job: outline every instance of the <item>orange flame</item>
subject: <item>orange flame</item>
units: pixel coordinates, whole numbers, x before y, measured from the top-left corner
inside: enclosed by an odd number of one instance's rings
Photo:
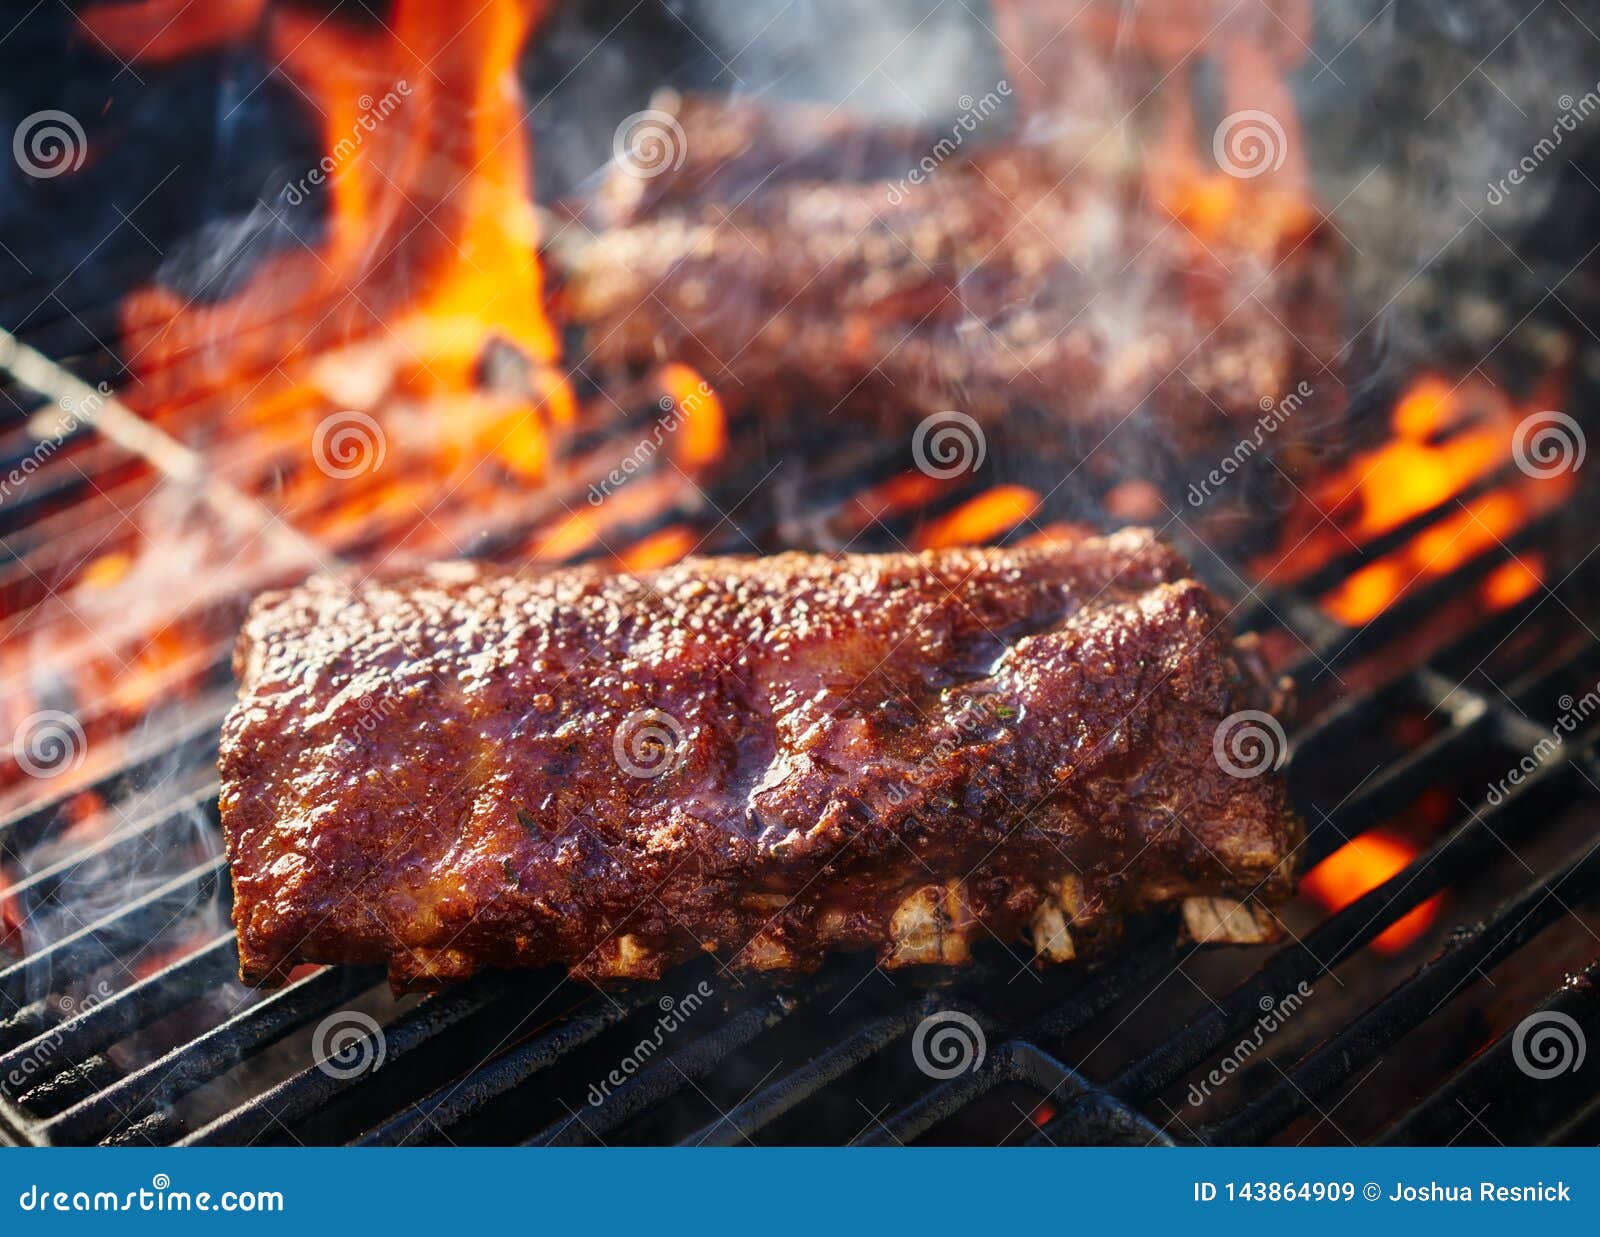
[[[4,870],[0,868],[0,954],[22,955],[22,932],[24,917],[19,901],[10,893],[10,884]]]
[[[1405,868],[1418,855],[1417,847],[1382,831],[1373,831],[1356,838],[1330,855],[1303,877],[1300,887],[1302,893],[1315,899],[1331,913],[1343,909]],[[1412,944],[1425,933],[1436,917],[1441,899],[1437,894],[1412,909],[1375,937],[1371,944],[1374,949],[1388,953],[1397,952]]]
[[[680,465],[690,471],[707,466],[720,458],[726,450],[726,417],[721,401],[705,379],[689,365],[669,362],[658,373],[657,378],[678,417],[674,446]]]
[[[326,234],[315,250],[295,247],[265,260],[240,291],[215,304],[191,303],[167,287],[149,287],[124,302],[124,336],[139,383],[127,396],[150,412],[230,386],[248,394],[256,416],[310,399],[319,384],[302,363],[359,341],[383,354],[376,362],[399,390],[420,397],[473,393],[486,346],[493,339],[518,349],[534,373],[520,401],[501,401],[486,432],[481,408],[456,409],[438,422],[441,434],[511,440],[501,452],[518,471],[537,475],[546,453],[524,422],[566,423],[573,414],[572,395],[554,368],[558,339],[544,313],[529,165],[513,71],[524,39],[546,7],[544,0],[495,0],[466,8],[397,0],[387,28],[361,32],[306,14],[272,8],[262,21],[269,54],[316,105],[326,154],[318,165],[284,188],[273,209],[291,210],[326,185]],[[263,6],[244,0],[218,7],[166,4],[95,6],[80,18],[95,40],[127,58],[163,59],[241,35]],[[156,21],[166,9],[177,9],[165,26]]]
[[[522,537],[561,504],[530,484],[554,473],[558,433],[576,418],[573,394],[559,370],[558,334],[547,317],[517,59],[550,0],[483,0],[468,7],[395,0],[381,21],[360,23],[259,0],[135,0],[89,6],[78,16],[88,45],[139,63],[163,63],[248,40],[292,83],[321,139],[323,159],[263,188],[265,206],[279,216],[301,211],[300,237],[258,261],[225,296],[207,287],[191,300],[164,283],[138,289],[122,302],[122,348],[133,378],[117,395],[183,445],[120,465],[114,482],[59,519],[7,596],[0,712],[24,717],[45,685],[68,681],[91,745],[85,775],[116,760],[120,744],[102,741],[162,704],[204,690],[246,597],[307,567],[307,544],[347,559],[436,557],[461,552],[468,539],[497,533]],[[673,454],[680,468],[700,466],[723,450],[722,407],[711,394],[690,410]],[[189,447],[209,477],[246,501],[195,519],[193,492],[161,478]],[[319,433],[350,417],[377,436],[370,457],[345,472],[318,454]],[[15,764],[0,764],[0,786],[20,776]]]
[[[620,565],[627,570],[640,571],[670,565],[680,560],[693,550],[699,539],[692,528],[681,525],[674,525],[651,534],[635,542],[619,555]]]
[[[915,546],[920,549],[935,549],[983,543],[1005,533],[1031,516],[1040,504],[1040,496],[1028,487],[1007,484],[993,487],[924,526],[915,538]]]
[[[1392,439],[1359,455],[1312,487],[1310,500],[1291,522],[1285,541],[1291,553],[1264,568],[1269,578],[1291,583],[1358,545],[1390,532],[1458,498],[1460,504],[1399,547],[1353,572],[1321,601],[1340,622],[1356,626],[1377,617],[1398,598],[1427,580],[1446,575],[1507,540],[1531,519],[1555,506],[1572,491],[1571,473],[1529,476],[1511,469],[1519,424],[1530,412],[1487,383],[1470,380],[1455,385],[1435,374],[1420,376],[1397,402],[1391,417]],[[1538,586],[1542,565],[1535,555],[1499,567],[1482,588],[1483,600],[1498,607],[1514,604]],[[1460,496],[1505,472],[1503,483],[1474,498]]]

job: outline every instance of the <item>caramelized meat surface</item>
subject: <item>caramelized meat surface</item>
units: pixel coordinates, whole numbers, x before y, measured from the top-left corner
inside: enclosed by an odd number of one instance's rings
[[[1289,893],[1298,827],[1276,773],[1230,775],[1216,748],[1219,726],[1240,710],[1275,707],[1248,641],[1231,638],[1213,599],[1171,549],[1140,529],[1045,547],[959,550],[913,555],[700,559],[636,576],[585,568],[523,576],[463,564],[355,587],[328,576],[257,600],[235,651],[242,695],[226,722],[219,766],[243,977],[277,983],[296,962],[386,962],[396,986],[431,987],[486,967],[562,964],[587,979],[649,977],[706,949],[753,969],[806,970],[831,950],[877,949],[885,965],[965,962],[972,942],[995,937],[1026,957],[1057,962],[1113,935],[1123,913],[1205,895],[1276,901]]]
[[[1152,204],[1142,179],[1120,169],[1073,165],[1038,147],[1014,146],[947,162],[927,182],[797,180],[772,175],[735,202],[673,196],[682,174],[645,182],[643,205],[567,259],[563,311],[586,329],[585,355],[612,365],[678,358],[698,367],[723,394],[788,392],[803,407],[915,418],[953,407],[994,423],[1022,406],[1049,412],[1057,425],[1089,431],[1088,446],[1138,408],[1182,433],[1194,451],[1229,438],[1307,380],[1331,406],[1341,399],[1330,366],[1338,350],[1338,264],[1330,233],[1271,195],[1226,184],[1235,198],[1224,211],[1208,200],[1171,206],[1223,217],[1204,224]]]

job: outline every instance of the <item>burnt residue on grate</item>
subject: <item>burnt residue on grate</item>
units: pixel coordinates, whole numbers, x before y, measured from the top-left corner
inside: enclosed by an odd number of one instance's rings
[[[1442,633],[1422,663],[1392,661],[1446,598],[1494,566],[1477,560],[1402,601],[1357,636],[1295,590],[1239,587],[1226,572],[1209,571],[1243,627],[1287,636],[1288,664],[1314,701],[1318,679],[1377,674],[1378,682],[1313,709],[1294,732],[1288,774],[1308,820],[1307,863],[1441,795],[1446,808],[1415,834],[1415,858],[1363,896],[1331,915],[1302,900],[1286,916],[1293,935],[1278,947],[1203,951],[1177,944],[1170,921],[1136,924],[1116,959],[1095,971],[1038,971],[996,946],[972,969],[938,981],[891,977],[852,957],[792,986],[734,978],[707,961],[618,993],[589,990],[551,974],[489,975],[430,997],[395,1003],[365,968],[312,970],[268,996],[237,987],[231,935],[217,931],[222,862],[208,857],[0,969],[0,1109],[9,1138],[38,1143],[436,1142],[1214,1142],[1570,1138],[1593,1126],[1592,1064],[1544,1090],[1517,1066],[1517,1025],[1544,1010],[1595,1025],[1593,911],[1600,864],[1591,849],[1600,777],[1600,714],[1577,722],[1554,750],[1538,744],[1600,677],[1600,648],[1579,621],[1593,574],[1582,568],[1556,590]],[[178,733],[93,778],[87,789],[111,803],[138,799],[143,768],[209,769],[206,735]],[[0,822],[0,842],[16,857],[69,830],[76,790],[30,804]],[[211,789],[175,793],[131,827],[158,839],[183,836],[177,821],[197,811],[212,822]],[[1375,952],[1373,940],[1435,897],[1436,916],[1420,940],[1397,952]],[[926,1041],[941,1030],[964,1035],[969,1067],[942,1078]],[[1424,1063],[1400,1082],[1369,1089],[1365,1080],[1388,1060]],[[181,943],[164,965],[127,967],[161,938]],[[44,904],[72,867],[61,859],[32,886]],[[1495,779],[1538,749],[1537,766],[1502,791]],[[1529,532],[1558,544],[1559,515]],[[1475,684],[1473,670],[1486,665],[1499,688]],[[1351,571],[1382,546],[1350,555]],[[329,1023],[357,1028],[340,1041]]]

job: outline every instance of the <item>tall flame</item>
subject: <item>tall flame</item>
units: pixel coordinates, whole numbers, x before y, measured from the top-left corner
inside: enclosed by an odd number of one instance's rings
[[[140,4],[95,7],[81,18],[96,41],[129,58],[162,60],[236,38],[261,19],[267,54],[311,101],[322,131],[323,159],[274,192],[268,206],[278,214],[302,209],[325,188],[326,228],[316,247],[294,246],[267,259],[238,291],[215,303],[197,303],[159,284],[127,298],[124,343],[139,381],[128,398],[154,414],[210,391],[237,389],[260,407],[300,399],[313,378],[295,364],[362,340],[378,352],[395,389],[419,398],[473,391],[489,340],[516,348],[534,371],[524,398],[552,423],[571,420],[572,396],[554,368],[558,338],[544,312],[529,158],[514,70],[525,39],[547,7],[545,0],[497,0],[464,6],[397,0],[387,25],[354,31],[327,18],[242,0],[190,10],[187,4],[150,0]],[[533,474],[543,462],[543,449],[525,436],[506,453],[512,466]]]
[[[213,504],[197,519],[195,487],[169,483],[171,457],[152,450],[125,464],[77,508],[40,522],[37,554],[9,579],[0,649],[6,672],[0,715],[14,725],[50,701],[66,702],[90,739],[81,777],[115,765],[121,745],[105,740],[162,703],[205,689],[248,596],[321,558],[441,557],[462,551],[478,535],[513,538],[560,506],[532,482],[552,477],[557,431],[575,420],[574,397],[559,369],[558,334],[545,312],[531,162],[516,71],[521,51],[549,6],[548,0],[476,0],[469,6],[395,0],[381,21],[362,22],[258,0],[138,0],[89,6],[79,17],[88,43],[136,63],[160,65],[254,40],[318,130],[322,158],[261,189],[262,210],[294,223],[280,234],[304,236],[255,261],[234,286],[180,293],[177,268],[124,298],[121,348],[134,378],[116,394],[156,426],[150,433],[240,499],[237,511]],[[720,405],[705,396],[687,426],[680,467],[693,471],[721,447]],[[0,765],[0,787],[11,788],[20,774],[14,762]]]

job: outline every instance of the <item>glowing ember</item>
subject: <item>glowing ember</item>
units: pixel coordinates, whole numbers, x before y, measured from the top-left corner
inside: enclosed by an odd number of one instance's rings
[[[679,465],[687,471],[701,469],[719,460],[726,450],[726,417],[720,399],[696,370],[686,364],[672,363],[662,367],[656,377],[671,405],[667,412],[677,416],[672,446]]]
[[[22,932],[24,917],[20,902],[10,893],[10,884],[3,869],[0,869],[0,952],[20,957],[23,951]]]
[[[956,483],[952,480],[932,477],[919,471],[911,471],[896,476],[856,493],[830,521],[839,537],[848,540],[878,521],[927,505]]]
[[[669,565],[680,560],[693,550],[699,538],[693,529],[681,524],[657,532],[637,541],[620,554],[620,564],[628,570],[642,570]]]
[[[1305,875],[1300,884],[1301,893],[1319,902],[1331,913],[1349,905],[1405,868],[1416,857],[1417,849],[1405,841],[1380,831],[1374,831],[1362,835],[1339,849]],[[1441,899],[1436,895],[1415,907],[1374,938],[1371,947],[1381,952],[1397,952],[1412,944],[1423,935],[1436,917]]]
[[[1514,560],[1501,565],[1485,578],[1481,587],[1482,596],[1487,606],[1494,610],[1506,609],[1525,599],[1536,591],[1544,577],[1543,556],[1531,555],[1524,560]]]
[[[1356,570],[1322,600],[1325,608],[1343,623],[1356,626],[1379,616],[1392,602],[1424,581],[1446,575],[1481,555],[1496,550],[1531,519],[1564,501],[1575,483],[1570,471],[1533,475],[1513,467],[1515,434],[1532,407],[1519,407],[1496,388],[1474,379],[1453,384],[1435,374],[1420,376],[1397,402],[1391,417],[1392,438],[1381,446],[1354,456],[1346,466],[1311,487],[1309,502],[1291,516],[1284,541],[1290,552],[1260,566],[1270,579],[1292,583],[1350,550],[1456,500],[1457,504],[1401,546]],[[1484,600],[1497,608],[1516,603],[1537,586],[1542,564],[1531,556],[1498,569],[1484,589]],[[1496,488],[1467,498],[1467,492],[1499,478]]]
[[[1340,587],[1323,599],[1325,607],[1337,618],[1351,626],[1370,621],[1418,579],[1446,574],[1482,552],[1489,551],[1518,528],[1528,512],[1513,494],[1495,493],[1474,501],[1461,510],[1443,518],[1393,554],[1352,574]]]
[[[934,549],[987,542],[1008,531],[1030,517],[1039,506],[1040,496],[1032,490],[1018,485],[1000,485],[988,490],[941,517],[931,521],[920,530],[913,541],[917,549]]]

